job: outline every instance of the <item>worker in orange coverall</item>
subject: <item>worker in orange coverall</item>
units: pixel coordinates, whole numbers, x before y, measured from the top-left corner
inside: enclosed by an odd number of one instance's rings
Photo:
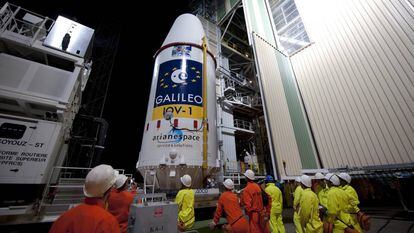
[[[137,183],[136,182],[132,182],[131,184],[130,193],[132,193],[134,195],[138,194],[137,187],[138,189]]]
[[[266,232],[260,225],[260,214],[264,209],[262,198],[261,189],[258,184],[254,183],[255,178],[255,174],[252,170],[248,169],[244,174],[248,182],[242,193],[241,197],[241,201],[249,218],[250,233],[262,233]]]
[[[91,170],[86,177],[84,187],[84,193],[86,197],[83,204],[81,204],[76,207],[69,210],[60,216],[53,224],[49,232],[54,233],[119,233],[120,231],[118,223],[115,217],[105,210],[106,201],[118,174],[110,165],[99,165]]]
[[[125,233],[127,229],[129,212],[132,203],[134,198],[133,194],[127,190],[127,183],[128,179],[125,175],[121,174],[117,178],[115,185],[115,189],[112,190],[108,200],[108,211],[115,216],[119,224],[120,229],[121,233]]]
[[[213,221],[210,224],[210,229],[213,230],[216,226],[218,222],[224,211],[227,220],[227,224],[223,226],[224,232],[241,233],[249,233],[249,224],[247,220],[244,216],[241,208],[236,194],[232,192],[234,185],[233,181],[227,178],[223,183],[226,190],[221,195],[218,201],[216,210],[215,212]]]

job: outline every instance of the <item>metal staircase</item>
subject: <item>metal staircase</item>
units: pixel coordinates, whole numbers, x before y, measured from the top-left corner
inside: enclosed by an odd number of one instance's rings
[[[83,190],[84,179],[88,171],[92,168],[60,167],[54,167],[50,175],[48,183],[46,185],[38,211],[44,216],[51,219],[56,218],[61,214],[67,210],[82,202],[84,197]]]
[[[54,167],[50,175],[49,180],[45,187],[42,199],[39,206],[38,211],[45,219],[53,221],[58,217],[64,212],[73,207],[83,202],[83,200],[85,197],[83,191],[83,187],[87,173],[93,168],[69,167]],[[124,173],[124,169],[117,169],[120,175]]]

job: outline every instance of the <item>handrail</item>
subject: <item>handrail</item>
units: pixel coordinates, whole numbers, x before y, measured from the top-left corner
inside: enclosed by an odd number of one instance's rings
[[[70,167],[58,166],[53,167],[56,169],[64,169],[79,170],[90,170],[94,168],[77,167]],[[114,170],[116,170],[120,172],[119,174],[124,174],[125,170],[126,169],[118,169],[114,168]]]
[[[75,185],[71,184],[65,185],[53,184],[52,186],[52,181],[55,177],[57,181],[61,178],[65,178],[67,177],[62,177],[62,174],[66,174],[67,170],[88,171],[92,169],[93,168],[85,167],[70,167],[60,166],[56,166],[54,167],[53,167],[49,175],[48,180],[43,190],[42,199],[41,199],[37,209],[37,214],[41,211],[43,207],[49,205],[48,203],[45,203],[48,193],[50,190],[50,188],[79,188],[83,186],[79,185]],[[125,170],[126,169],[113,169],[119,171],[119,174],[124,174]],[[81,177],[72,177],[75,178],[79,178]],[[86,178],[82,176],[81,178]]]
[[[0,32],[7,31],[13,32],[31,39],[30,44],[32,45],[42,31],[45,35],[50,31],[53,26],[55,22],[54,20],[36,13],[30,11],[15,5],[9,3],[5,3],[2,7],[4,10],[0,17],[3,17],[0,26]],[[41,21],[36,24],[25,20],[20,16],[18,18],[18,15],[25,15],[30,14],[41,19]]]
[[[224,164],[225,170],[225,174],[240,173],[244,172],[246,169],[250,169],[255,171],[258,174],[265,174],[266,172],[265,167],[266,169],[265,163],[252,163],[247,165],[242,161],[225,161]],[[231,169],[233,168],[227,169],[228,166],[226,165],[231,165],[228,167],[236,167],[236,169]],[[229,176],[225,175],[224,175],[225,178]]]
[[[250,122],[239,119],[234,119],[234,127],[243,129],[250,130],[252,131],[253,129],[252,123]]]

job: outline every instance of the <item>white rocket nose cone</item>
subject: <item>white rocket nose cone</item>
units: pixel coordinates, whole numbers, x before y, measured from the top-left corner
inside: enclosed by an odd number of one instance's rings
[[[200,45],[202,44],[202,39],[205,34],[201,23],[199,19],[195,16],[187,13],[188,14],[183,14],[178,17],[175,21],[168,34],[162,46],[172,43],[181,42],[185,42]]]

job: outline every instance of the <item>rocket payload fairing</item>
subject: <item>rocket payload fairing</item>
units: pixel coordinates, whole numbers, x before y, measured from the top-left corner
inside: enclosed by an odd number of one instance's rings
[[[216,95],[215,62],[213,55],[205,49],[203,50],[205,34],[201,23],[196,16],[189,14],[183,14],[176,19],[163,44],[156,54],[150,94],[141,148],[137,165],[137,169],[143,176],[147,173],[147,182],[152,181],[154,177],[148,177],[148,173],[155,174],[160,189],[178,189],[180,185],[180,177],[185,174],[191,175],[194,188],[201,188],[206,177],[218,170],[217,148],[216,111]]]

